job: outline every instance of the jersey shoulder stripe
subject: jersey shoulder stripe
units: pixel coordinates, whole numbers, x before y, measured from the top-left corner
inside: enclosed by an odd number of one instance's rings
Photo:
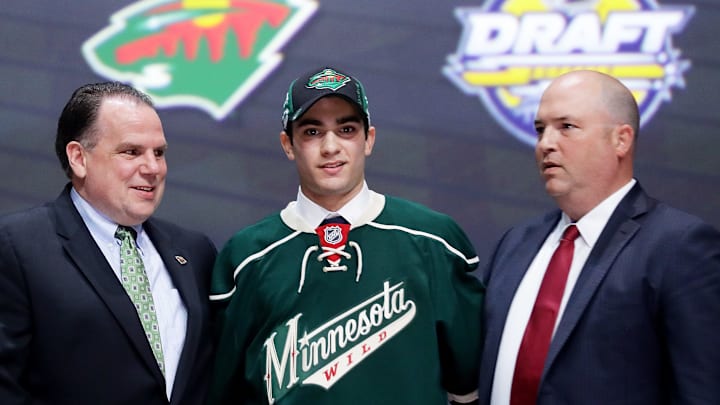
[[[439,236],[430,233],[401,226],[382,224],[374,222],[371,222],[367,224],[380,229],[389,230],[395,230],[429,238],[437,241],[443,244],[446,249],[462,259],[469,264],[475,264],[479,263],[479,259],[477,255],[471,257],[467,257],[459,250],[454,247],[443,238]]]
[[[234,293],[236,289],[236,282],[241,272],[250,264],[297,237],[303,232],[289,228],[285,225],[277,213],[267,217],[255,224],[238,231],[225,245],[219,253],[213,271],[210,301],[223,301],[229,299]]]

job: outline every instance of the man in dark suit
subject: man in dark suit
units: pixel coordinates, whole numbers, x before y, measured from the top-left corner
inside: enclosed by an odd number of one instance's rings
[[[208,315],[209,276],[217,250],[206,236],[151,217],[162,198],[167,170],[165,158],[166,143],[160,119],[147,95],[120,83],[100,83],[80,87],[74,92],[59,118],[55,150],[71,182],[56,200],[43,206],[0,218],[0,404],[94,405],[163,404],[200,405],[205,395],[212,348]]]
[[[480,379],[480,402],[495,405],[541,404],[546,405],[628,404],[632,405],[685,404],[720,404],[720,248],[720,232],[699,219],[649,197],[633,176],[633,157],[639,126],[638,108],[631,92],[616,79],[597,72],[579,71],[566,74],[553,81],[542,96],[535,124],[538,135],[536,158],[547,192],[560,208],[537,220],[512,228],[502,237],[483,274],[487,286],[484,347]]]

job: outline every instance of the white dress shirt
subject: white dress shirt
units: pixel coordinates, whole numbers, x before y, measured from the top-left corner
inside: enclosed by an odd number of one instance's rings
[[[187,311],[178,291],[174,286],[171,277],[160,256],[142,226],[138,225],[133,227],[137,233],[136,243],[140,252],[150,285],[156,310],[163,352],[164,361],[167,399],[170,399],[174,381],[183,347],[187,328]],[[120,260],[120,241],[114,237],[118,225],[94,208],[77,193],[74,187],[71,191],[71,198],[95,242],[102,252],[119,280],[121,275]]]
[[[570,217],[563,213],[557,225],[549,235],[531,263],[515,294],[507,316],[498,352],[491,396],[491,405],[509,405],[512,382],[519,348],[547,267],[564,231],[571,223]],[[572,291],[583,267],[593,248],[614,210],[636,182],[634,178],[630,182],[611,195],[585,215],[575,224],[581,234],[575,241],[573,258],[555,325],[553,335],[559,324]]]

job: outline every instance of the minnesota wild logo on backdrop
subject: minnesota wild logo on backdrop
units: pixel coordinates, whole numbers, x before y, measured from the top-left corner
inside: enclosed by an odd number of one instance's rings
[[[317,2],[310,0],[143,0],[125,7],[110,17],[110,24],[85,42],[82,47],[83,56],[95,72],[109,79],[128,83],[150,94],[158,107],[189,106],[204,110],[218,120],[222,119],[271,73],[282,60],[280,50],[317,10]]]

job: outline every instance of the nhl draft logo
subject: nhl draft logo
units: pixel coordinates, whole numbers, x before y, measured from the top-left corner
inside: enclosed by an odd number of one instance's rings
[[[109,79],[128,83],[151,95],[158,107],[190,106],[204,110],[218,120],[223,119],[269,75],[283,59],[279,51],[316,11],[317,3],[313,0],[142,0],[122,9],[111,16],[109,25],[86,41],[82,47],[83,56],[95,72]]]
[[[552,79],[569,71],[583,69],[595,70],[612,75],[622,81],[633,93],[639,105],[642,125],[650,121],[662,102],[671,100],[671,87],[684,88],[683,74],[691,66],[689,61],[680,59],[680,51],[672,46],[672,35],[681,33],[694,11],[693,6],[660,6],[653,0],[487,0],[484,7],[462,7],[455,10],[456,17],[463,23],[463,32],[456,53],[449,56],[443,73],[468,95],[477,95],[496,120],[515,137],[531,145],[535,144],[534,116],[542,93]]]
[[[306,86],[307,88],[322,89],[329,89],[334,91],[342,87],[352,79],[331,69],[326,69],[312,76]]]

